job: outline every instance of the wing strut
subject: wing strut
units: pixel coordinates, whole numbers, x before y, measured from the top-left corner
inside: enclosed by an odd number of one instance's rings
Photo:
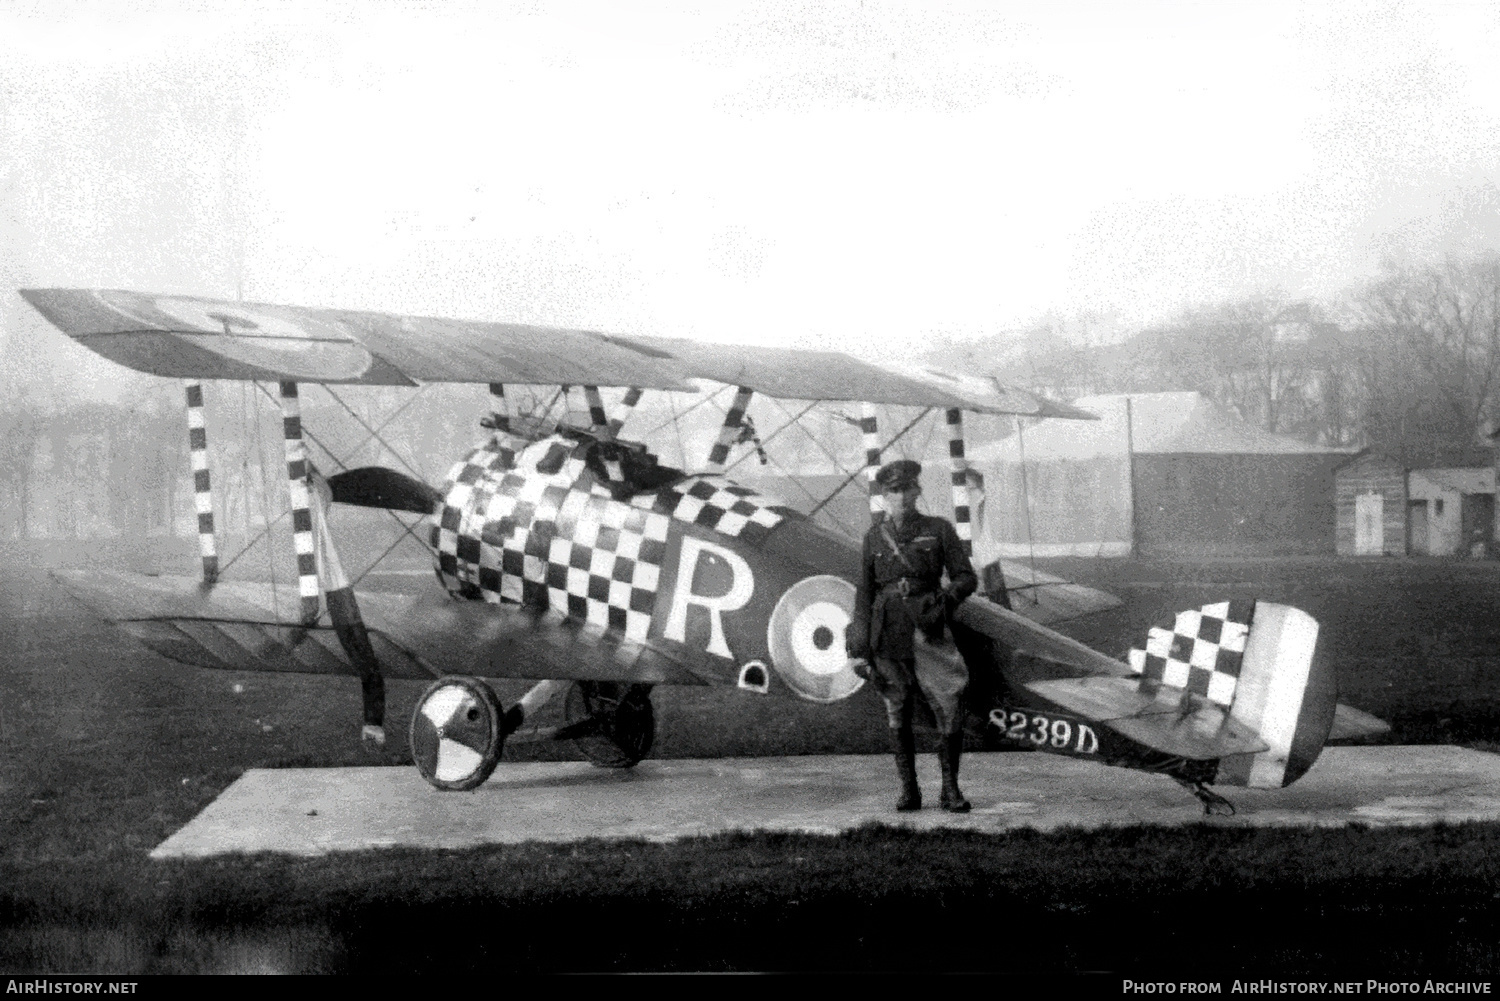
[[[606,428],[609,424],[601,393],[597,385],[585,385],[583,388],[590,415],[590,423],[593,428]]]
[[[971,517],[970,496],[964,434],[963,413],[961,409],[953,408],[948,410],[946,416],[949,434],[949,449],[952,473],[952,499],[956,532],[966,555],[973,557],[973,529]]]
[[[510,416],[504,392],[504,383],[490,383],[488,386],[494,408],[490,416],[489,427],[497,431],[510,432]]]
[[[709,470],[723,474],[731,447],[737,442],[746,419],[746,412],[754,390],[749,387],[739,386],[734,399],[726,414],[717,440],[711,449],[708,461]]]
[[[320,612],[320,590],[308,485],[308,465],[300,418],[300,403],[297,382],[282,381],[280,385],[280,404],[283,415],[283,427],[289,491],[293,523],[293,537],[298,569],[301,621],[306,626],[316,625]]]
[[[204,583],[210,586],[217,582],[219,573],[216,545],[211,478],[208,460],[203,388],[200,381],[185,381],[185,388],[188,411],[189,440],[193,475],[199,539]]]
[[[385,688],[383,676],[351,584],[343,569],[327,521],[332,492],[328,482],[308,463],[303,490],[309,501],[316,540],[316,561],[325,587],[328,612],[341,645],[361,680],[363,705],[363,739],[378,745],[384,745]]]
[[[881,449],[878,432],[878,424],[875,405],[869,402],[862,402],[860,426],[862,432],[865,455],[864,470],[867,482],[870,515],[872,524],[877,524],[883,519],[884,511],[875,480],[881,458]]]
[[[622,401],[622,409],[619,417],[611,419],[608,425],[612,434],[617,436],[641,399],[643,392],[640,387],[630,387],[625,394]]]

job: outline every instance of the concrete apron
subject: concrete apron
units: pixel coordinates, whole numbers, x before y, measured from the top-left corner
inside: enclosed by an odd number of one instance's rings
[[[1500,756],[1449,746],[1326,748],[1311,772],[1289,788],[1277,790],[1218,789],[1236,805],[1237,816],[1207,818],[1192,795],[1167,778],[1063,757],[1029,753],[977,753],[964,756],[961,783],[974,808],[968,815],[947,814],[937,807],[938,779],[934,754],[918,757],[926,808],[900,815],[891,808],[897,790],[893,764],[886,756],[854,756],[649,760],[630,770],[603,770],[582,762],[506,764],[473,793],[441,792],[427,785],[412,767],[249,770],[193,820],[151,852],[158,859],[263,851],[310,855],[396,845],[448,849],[528,841],[564,842],[590,838],[665,840],[740,830],[834,833],[872,823],[996,832],[1023,827],[1044,830],[1146,824],[1168,826],[1205,822],[1215,826],[1385,826],[1500,819]]]

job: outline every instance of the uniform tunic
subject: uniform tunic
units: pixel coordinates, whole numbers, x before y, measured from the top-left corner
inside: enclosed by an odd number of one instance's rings
[[[898,526],[891,522],[871,527],[864,540],[862,570],[858,585],[851,634],[851,654],[867,656],[875,663],[872,681],[886,702],[892,727],[900,726],[907,717],[906,703],[914,686],[922,690],[942,732],[955,732],[959,723],[958,701],[967,682],[967,669],[951,642],[944,642],[945,600],[942,578],[947,571],[949,602],[956,604],[977,590],[977,578],[952,525],[943,518],[912,513]]]

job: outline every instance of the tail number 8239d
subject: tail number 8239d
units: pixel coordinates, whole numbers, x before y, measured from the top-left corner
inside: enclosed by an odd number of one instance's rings
[[[993,709],[989,715],[989,721],[1006,739],[1016,743],[1029,744],[1037,749],[1069,754],[1092,755],[1098,753],[1099,741],[1094,729],[1082,721],[1001,707]]]

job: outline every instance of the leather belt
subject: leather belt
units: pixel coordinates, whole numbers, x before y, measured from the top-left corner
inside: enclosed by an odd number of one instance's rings
[[[883,586],[882,590],[899,594],[902,598],[933,592],[938,589],[937,585],[923,579],[918,578],[902,577]]]

